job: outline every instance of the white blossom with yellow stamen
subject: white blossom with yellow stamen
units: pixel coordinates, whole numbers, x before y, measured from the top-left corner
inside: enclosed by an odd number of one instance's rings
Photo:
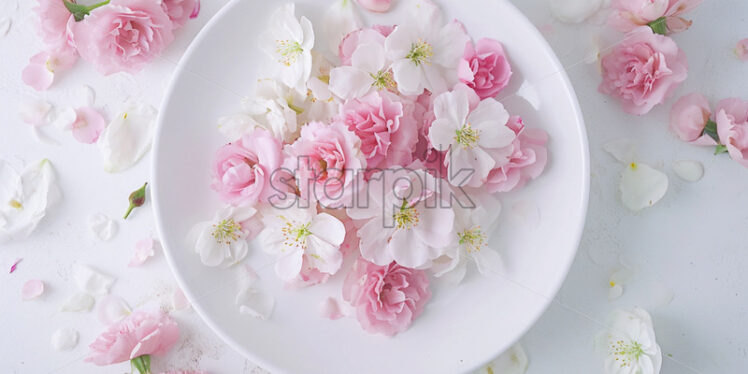
[[[606,374],[656,374],[660,372],[662,361],[662,352],[656,341],[652,320],[648,312],[637,307],[631,310],[615,310],[608,317],[608,330],[599,335],[596,340],[596,348],[606,356],[604,366]]]
[[[268,29],[260,36],[260,46],[275,62],[276,71],[280,80],[286,85],[295,89],[300,93],[306,93],[306,85],[311,75],[312,69],[312,56],[311,52],[315,42],[314,30],[311,23],[306,17],[296,18],[295,13],[295,7],[292,2],[281,7],[270,16]]]
[[[204,265],[212,267],[226,267],[236,264],[245,258],[249,250],[248,240],[258,235],[261,229],[261,223],[258,218],[256,209],[249,207],[227,207],[218,211],[212,221],[199,223],[193,228],[190,234],[190,240]]]

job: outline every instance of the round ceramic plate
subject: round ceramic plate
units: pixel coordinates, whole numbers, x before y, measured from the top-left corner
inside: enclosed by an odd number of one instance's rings
[[[238,313],[234,300],[240,286],[236,270],[205,268],[185,239],[194,223],[210,219],[221,205],[210,188],[210,171],[214,154],[223,141],[215,126],[218,117],[240,111],[240,97],[251,95],[266,57],[257,47],[257,36],[264,30],[269,14],[282,4],[276,1],[235,0],[222,9],[201,32],[180,62],[162,107],[154,149],[153,196],[158,227],[168,262],[193,307],[219,336],[249,359],[276,374],[287,373],[323,374],[338,373],[463,373],[479,368],[516,342],[543,313],[561,285],[575,255],[583,227],[587,205],[589,176],[589,158],[583,121],[573,89],[559,61],[534,26],[506,0],[468,0],[440,2],[447,19],[462,20],[472,38],[491,37],[504,43],[515,72],[510,85],[499,98],[512,114],[521,115],[528,127],[545,129],[550,135],[550,162],[544,174],[519,192],[501,196],[503,210],[500,225],[492,244],[501,251],[505,263],[500,275],[483,278],[473,269],[458,287],[431,283],[434,294],[424,313],[407,331],[391,338],[364,332],[354,317],[333,321],[321,318],[319,306],[328,296],[339,297],[344,274],[338,274],[326,284],[299,290],[286,290],[273,272],[272,259],[254,245],[246,261],[260,274],[259,287],[275,296],[275,311],[269,320],[259,320]],[[330,1],[296,0],[296,13],[312,20],[321,43],[320,25]],[[390,24],[409,19],[403,6],[408,0],[400,0],[390,14],[365,16],[369,23]]]

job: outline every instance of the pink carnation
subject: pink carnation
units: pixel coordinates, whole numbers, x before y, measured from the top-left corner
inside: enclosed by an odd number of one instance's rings
[[[694,93],[681,98],[671,107],[669,127],[678,137],[682,141],[705,145],[716,145],[716,142],[710,137],[704,133],[705,127],[710,119],[711,113],[709,102],[703,95]]]
[[[396,166],[406,166],[412,162],[412,153],[417,141],[417,130],[414,116],[415,104],[404,101],[396,95],[389,92],[373,92],[359,99],[350,100],[343,105],[338,120],[342,122],[361,139],[361,150],[365,156],[368,169]]]
[[[218,150],[214,167],[214,174],[212,187],[219,195],[222,201],[234,205],[252,205],[260,201],[265,201],[271,197],[278,188],[284,186],[281,182],[282,177],[280,170],[282,159],[281,143],[269,132],[259,127],[250,133],[246,134],[238,141],[225,145]]]
[[[95,9],[80,22],[72,22],[70,26],[73,37],[73,42],[82,58],[92,63],[102,73],[106,75],[122,71],[132,73],[138,72],[148,63],[160,54],[173,39],[173,23],[159,2],[151,0],[112,0],[109,4]]]
[[[720,141],[726,148],[732,158],[743,166],[748,168],[748,102],[738,99],[732,98],[721,101],[717,106],[715,120]]]
[[[508,162],[497,162],[497,165],[503,165],[490,171],[486,182],[486,188],[490,193],[501,192],[507,192],[521,187],[528,181],[537,178],[544,170],[548,160],[548,153],[545,145],[548,139],[547,133],[539,129],[526,129],[520,116],[510,117],[507,127],[511,128],[518,136],[513,143],[513,151],[508,158]]]
[[[52,48],[58,48],[73,49],[68,43],[68,32],[67,25],[73,16],[65,6],[62,0],[37,0],[37,6],[32,9],[38,15],[38,22],[37,31],[45,44]]]
[[[345,279],[343,286],[343,298],[351,304],[356,310],[356,316],[363,329],[371,333],[380,333],[391,336],[406,330],[423,311],[425,305],[431,296],[428,279],[424,271],[402,267],[394,262],[382,267],[359,258]]]
[[[656,34],[648,27],[640,27],[629,33],[623,41],[614,47],[612,51],[602,59],[602,68],[603,82],[599,85],[599,90],[618,99],[622,104],[625,111],[631,114],[643,115],[672,95],[676,88],[686,79],[688,67],[685,54],[670,37]]]
[[[356,135],[347,129],[345,124],[338,122],[328,125],[318,122],[312,122],[302,128],[300,138],[285,148],[287,157],[283,167],[294,172],[302,198],[314,201],[319,201],[324,207],[337,208],[352,205],[355,188],[362,184],[356,181],[366,166],[366,162],[363,155],[359,149],[360,141]]]
[[[89,347],[91,351],[86,361],[102,366],[127,361],[145,355],[153,355],[160,356],[166,354],[179,338],[179,329],[177,323],[167,315],[159,312],[152,312],[136,311],[125,318],[109,326]]]
[[[689,28],[692,22],[678,16],[689,11],[700,5],[703,0],[613,0],[611,7],[613,10],[609,20],[609,24],[620,31],[624,32],[628,32],[640,26],[644,26],[662,17],[665,17],[667,26],[670,32],[678,32]]]
[[[470,42],[467,43],[463,57],[458,68],[458,76],[461,81],[474,90],[481,99],[491,98],[496,96],[501,90],[507,86],[512,75],[512,70],[501,43],[492,39],[485,38],[478,41],[475,46]]]
[[[162,7],[172,22],[174,29],[181,28],[186,23],[189,18],[194,18],[193,13],[197,10],[199,10],[199,0],[162,0]]]

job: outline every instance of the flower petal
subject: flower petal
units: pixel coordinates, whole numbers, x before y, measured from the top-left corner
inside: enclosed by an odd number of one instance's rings
[[[51,338],[51,344],[54,350],[58,352],[69,351],[76,347],[78,344],[79,338],[79,334],[77,330],[70,328],[61,328],[54,332]]]
[[[72,275],[80,291],[94,295],[104,295],[109,293],[111,287],[115,280],[115,278],[101,273],[88,266],[79,264],[74,264]]]
[[[621,199],[624,205],[632,211],[637,211],[652,206],[663,198],[668,188],[668,177],[663,173],[645,164],[639,163],[630,163],[623,172],[620,185]]]
[[[107,295],[99,301],[96,311],[99,322],[107,326],[119,321],[131,314],[132,310],[122,298],[112,295]]]
[[[32,62],[31,62],[26,66],[22,72],[22,81],[27,85],[33,88],[37,91],[45,91],[50,87],[54,81],[54,73],[47,68],[46,64]]]
[[[77,312],[90,311],[94,305],[95,301],[93,297],[87,293],[79,292],[67,300],[62,306],[60,310],[66,312]]]
[[[488,374],[493,373],[500,374],[522,374],[527,371],[528,361],[526,354],[522,346],[518,344],[516,344],[503,353],[497,358],[492,361],[487,367],[477,372],[477,374]]]
[[[158,244],[154,239],[150,238],[146,238],[137,242],[135,246],[135,251],[134,256],[130,262],[128,266],[130,267],[134,267],[142,265],[146,260],[154,255],[155,251],[154,251]]]
[[[351,0],[336,0],[325,13],[323,23],[324,30],[329,51],[337,56],[339,46],[342,40],[350,33],[361,28],[362,23],[354,8],[353,4]]]
[[[114,237],[118,231],[118,227],[117,223],[102,213],[98,213],[94,215],[89,217],[88,222],[89,228],[94,235],[101,241],[108,241]]]
[[[550,2],[551,10],[554,17],[563,22],[568,23],[580,23],[591,17],[600,10],[603,2],[602,0],[558,0]]]
[[[10,202],[12,210],[4,212],[5,207],[0,208],[0,242],[12,239],[25,238],[33,232],[39,223],[46,215],[48,208],[53,206],[60,200],[61,194],[57,185],[53,169],[50,161],[46,160],[28,166],[20,176],[20,180],[10,166],[0,160],[0,175],[3,179],[0,186],[0,199]]]
[[[330,75],[330,83],[329,87],[333,94],[343,99],[359,98],[367,94],[372,89],[372,78],[364,71],[352,66],[341,66],[331,70]]]
[[[273,311],[275,301],[272,295],[258,290],[251,287],[247,287],[240,291],[236,296],[235,301],[240,313],[249,315],[255,318],[263,320],[269,319]]]
[[[622,163],[629,164],[635,160],[637,149],[635,144],[629,139],[622,138],[614,140],[608,142],[603,145],[603,149],[617,160]]]
[[[191,304],[183,292],[180,287],[176,287],[172,295],[172,306],[174,310],[183,310],[189,308]]]
[[[150,149],[154,130],[157,113],[156,109],[151,106],[131,102],[126,104],[125,109],[120,113],[116,115],[114,119],[100,136],[99,144],[105,171],[113,173],[124,171],[139,161],[146,152]]]
[[[22,299],[25,301],[31,300],[41,295],[44,291],[44,283],[40,280],[28,280],[22,287],[21,291]]]
[[[53,107],[49,102],[39,99],[30,99],[22,102],[21,105],[19,115],[24,122],[33,126],[41,126],[49,123],[48,116]]]
[[[95,143],[106,126],[106,123],[103,117],[96,109],[89,107],[83,107],[76,110],[76,119],[71,125],[73,136],[79,142],[86,144],[91,144]]]
[[[701,163],[697,161],[687,160],[682,160],[680,161],[676,161],[673,165],[673,170],[677,176],[686,181],[691,182],[695,182],[700,181],[704,174],[704,167]]]

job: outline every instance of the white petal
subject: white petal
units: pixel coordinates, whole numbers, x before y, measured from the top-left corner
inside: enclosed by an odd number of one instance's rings
[[[91,231],[98,239],[103,241],[107,241],[111,239],[116,235],[118,228],[117,222],[114,221],[102,213],[98,213],[89,217],[88,222],[88,226]]]
[[[621,197],[623,204],[632,211],[637,211],[652,206],[662,199],[666,193],[668,188],[668,177],[663,173],[645,164],[639,163],[630,163],[623,172],[620,185]]]
[[[42,126],[48,124],[48,115],[53,107],[49,102],[39,99],[31,99],[27,100],[24,100],[21,104],[19,115],[25,123],[35,126]]]
[[[174,310],[183,310],[189,308],[191,304],[184,294],[180,287],[176,287],[172,295],[172,306]]]
[[[157,113],[156,109],[151,106],[135,103],[127,103],[125,109],[117,114],[101,135],[98,141],[105,171],[113,173],[124,171],[129,168],[142,158],[145,153],[150,149],[154,131]]]
[[[614,140],[608,142],[603,145],[603,149],[607,152],[617,160],[625,164],[629,164],[635,160],[637,151],[637,147],[631,140],[622,138]]]
[[[622,267],[611,274],[610,279],[609,277],[609,282],[612,286],[617,284],[621,284],[621,285],[625,284],[630,280],[633,275],[633,271],[625,267]]]
[[[467,263],[462,260],[457,260],[455,264],[454,268],[443,273],[439,275],[434,274],[447,284],[450,285],[456,285],[462,282],[466,274],[467,268]]]
[[[303,263],[303,250],[299,249],[282,255],[277,260],[275,264],[275,271],[278,277],[282,280],[289,282],[298,276],[301,271]]]
[[[92,308],[95,302],[94,298],[89,294],[80,292],[74,295],[65,302],[62,306],[60,310],[66,312],[77,312],[90,311]]]
[[[621,297],[623,293],[623,287],[619,284],[617,284],[609,288],[608,295],[608,300],[611,301],[615,300]]]
[[[10,29],[12,22],[13,21],[9,18],[5,18],[1,20],[0,21],[0,38],[1,38],[7,35]]]
[[[480,273],[485,276],[485,275],[494,276],[500,274],[503,266],[503,262],[498,252],[490,248],[482,248],[482,249],[472,254],[476,262],[477,267]]]
[[[56,128],[65,130],[69,130],[76,119],[77,115],[75,109],[71,107],[67,107],[57,112],[55,117],[52,122],[52,126]]]
[[[111,287],[115,280],[115,278],[101,273],[88,266],[79,264],[75,264],[73,267],[73,278],[80,291],[94,295],[104,295],[109,293]]]
[[[306,257],[310,266],[317,269],[322,272],[329,274],[336,274],[342,265],[343,256],[338,247],[320,239],[312,234],[307,240],[307,244]]]
[[[39,223],[46,215],[48,209],[56,204],[61,198],[61,194],[56,182],[54,171],[51,164],[47,159],[28,166],[19,177],[11,167],[5,162],[0,162],[0,175],[3,179],[0,186],[0,199],[5,200],[0,202],[0,214],[3,218],[3,223],[0,227],[0,243],[7,240],[25,238],[33,232]]]
[[[330,83],[329,88],[335,95],[343,99],[359,98],[367,94],[372,88],[373,80],[369,74],[362,70],[352,66],[341,66],[331,70],[330,75]]]
[[[385,67],[385,52],[384,48],[381,44],[373,43],[366,44],[360,44],[352,55],[351,58],[351,62],[352,66],[356,67],[368,73],[377,73]]]
[[[100,323],[107,326],[121,320],[131,314],[132,310],[126,302],[122,298],[112,295],[107,295],[100,300],[97,307],[97,317]]]
[[[90,107],[94,105],[95,101],[95,91],[91,87],[87,85],[83,85],[80,89],[80,96],[79,101],[81,107]]]
[[[676,161],[673,165],[673,170],[677,176],[686,181],[691,182],[695,182],[700,181],[704,174],[704,169],[703,164],[697,161],[687,160],[682,160],[680,161]]]
[[[429,130],[429,140],[434,148],[440,151],[444,151],[450,148],[451,145],[455,144],[455,140],[456,132],[458,128],[458,124],[448,119],[437,119],[432,124]]]
[[[79,339],[79,334],[77,330],[70,328],[61,328],[54,332],[51,338],[51,344],[54,350],[58,352],[66,351],[70,351],[77,346]]]
[[[455,91],[444,93],[436,97],[434,101],[434,113],[436,119],[446,119],[460,127],[465,123],[469,113],[470,113],[470,103],[468,95],[464,90],[455,90]]]
[[[265,320],[271,317],[275,302],[273,296],[269,294],[250,287],[244,289],[238,293],[235,299],[235,302],[239,309],[239,312],[243,314],[247,314],[255,318]]]
[[[353,4],[353,0],[336,0],[325,13],[323,23],[329,51],[337,56],[339,46],[344,37],[351,32],[361,28],[362,23],[357,13]]]
[[[410,60],[397,60],[392,65],[393,77],[397,84],[399,91],[405,95],[418,95],[423,93],[425,79],[423,71],[421,68],[415,65]]]
[[[342,222],[332,215],[325,213],[321,213],[312,220],[309,230],[315,236],[334,246],[340,246],[344,240],[345,234],[345,228]]]
[[[503,353],[486,367],[478,371],[477,374],[488,374],[492,373],[499,374],[522,374],[526,372],[528,367],[528,359],[522,345],[516,344]]]
[[[22,300],[26,301],[34,299],[40,296],[44,291],[44,283],[40,280],[28,280],[22,287],[21,292]]]
[[[551,0],[550,3],[551,10],[555,18],[563,22],[570,23],[581,23],[595,14],[600,10],[602,4],[602,0]]]
[[[240,138],[246,133],[255,127],[260,125],[251,117],[247,114],[240,113],[238,114],[218,118],[218,131],[225,137],[227,141],[232,142]]]

